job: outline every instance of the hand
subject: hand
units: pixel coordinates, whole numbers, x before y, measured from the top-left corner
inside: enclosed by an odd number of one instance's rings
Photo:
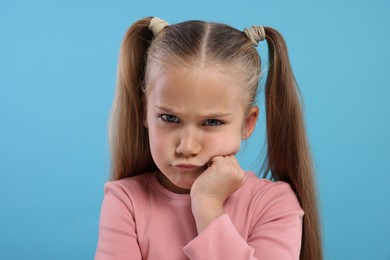
[[[208,197],[208,198],[220,201],[223,204],[228,197],[235,191],[243,185],[244,181],[244,177],[245,175],[238,162],[234,155],[229,155],[225,156],[217,156],[212,158],[208,164],[208,167],[194,182],[191,189],[191,198],[196,198],[197,196]]]
[[[244,171],[240,167],[238,162],[234,155],[229,155],[225,156],[216,156],[211,159],[206,170],[195,180],[192,186],[190,194],[191,196],[192,210],[197,224],[198,234],[202,231],[215,219],[224,214],[223,204],[229,196],[243,185],[245,177]]]

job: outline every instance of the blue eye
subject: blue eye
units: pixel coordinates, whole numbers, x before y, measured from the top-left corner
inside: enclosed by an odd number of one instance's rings
[[[159,116],[164,122],[173,123],[179,123],[179,121],[178,117],[177,117],[173,115],[167,114],[163,114]]]
[[[204,125],[209,126],[219,126],[225,124],[221,121],[216,119],[209,119],[205,121]]]

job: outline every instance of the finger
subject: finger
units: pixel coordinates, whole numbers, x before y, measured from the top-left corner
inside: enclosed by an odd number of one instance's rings
[[[209,162],[210,164],[210,166],[215,164],[219,164],[220,162],[224,160],[223,156],[215,156],[211,158]]]
[[[229,155],[229,159],[231,166],[232,167],[233,167],[237,169],[237,173],[240,174],[244,174],[245,171],[242,169],[235,155],[231,155],[230,157]]]
[[[224,156],[224,158],[227,164],[231,167],[239,167],[239,163],[238,162],[233,154],[228,155]]]
[[[211,162],[215,162],[223,160],[223,156],[215,156],[210,159]]]
[[[223,158],[222,156],[215,156],[211,158],[207,163],[207,167],[209,168],[213,166],[216,166],[216,164],[220,163]]]

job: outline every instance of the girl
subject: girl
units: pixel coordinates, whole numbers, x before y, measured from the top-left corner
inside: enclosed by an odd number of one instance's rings
[[[299,94],[289,62],[286,46],[282,37],[274,28],[255,26],[242,32],[226,25],[199,21],[191,21],[170,25],[161,19],[148,17],[138,21],[129,28],[122,43],[118,69],[118,82],[113,110],[110,135],[112,155],[112,182],[107,183],[101,213],[99,238],[95,259],[318,259],[322,259],[320,235],[311,160],[301,110]],[[263,39],[267,40],[269,52],[269,67],[265,89],[267,129],[267,159],[264,165],[264,174],[270,174],[274,182],[257,178],[253,172],[244,172],[234,156],[239,150],[241,140],[247,139],[253,132],[259,112],[255,103],[260,74],[260,58],[255,47]]]

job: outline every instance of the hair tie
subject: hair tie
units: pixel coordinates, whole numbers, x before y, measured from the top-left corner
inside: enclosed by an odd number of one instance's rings
[[[150,22],[149,27],[149,28],[153,33],[155,37],[159,35],[163,28],[164,29],[167,25],[168,27],[168,23],[165,21],[157,17],[153,17]]]
[[[245,34],[249,39],[254,46],[258,46],[258,43],[266,38],[265,31],[263,26],[253,26],[250,28],[245,28],[244,31]]]

